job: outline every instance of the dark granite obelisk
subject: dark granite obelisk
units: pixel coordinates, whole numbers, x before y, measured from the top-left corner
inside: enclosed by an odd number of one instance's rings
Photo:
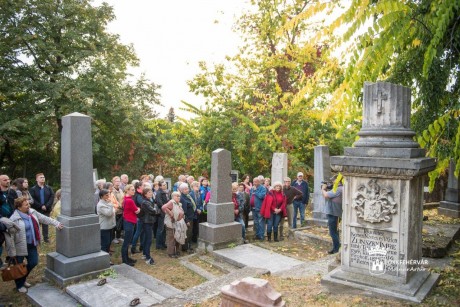
[[[84,277],[96,275],[110,267],[110,258],[108,254],[100,250],[100,229],[98,217],[95,213],[93,198],[94,193],[92,172],[93,168],[91,128],[91,117],[78,113],[72,113],[61,118],[63,125],[61,147],[61,187],[62,191],[61,206],[61,214],[57,218],[65,227],[56,234],[56,252],[47,254],[47,266],[45,270],[45,276],[50,280],[54,281],[61,286],[67,285]]]

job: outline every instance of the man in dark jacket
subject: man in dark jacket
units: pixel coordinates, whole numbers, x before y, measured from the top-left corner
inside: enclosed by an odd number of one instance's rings
[[[51,187],[45,184],[45,177],[43,173],[39,173],[35,175],[37,184],[32,187],[29,192],[34,201],[32,207],[44,215],[49,217],[52,210],[52,206],[54,201],[54,193]],[[41,225],[42,229],[43,240],[45,243],[49,243],[48,226],[49,225],[43,224]]]
[[[196,205],[193,200],[189,193],[188,183],[183,183],[179,185],[179,190],[181,194],[180,200],[184,213],[184,219],[187,226],[187,236],[185,244],[182,247],[182,251],[187,251],[192,254],[193,250],[191,246],[192,240],[193,221],[196,209]]]
[[[158,223],[156,235],[156,249],[160,250],[161,249],[166,249],[166,245],[165,240],[166,236],[166,232],[164,228],[164,222],[165,214],[163,210],[161,210],[160,214],[157,218]],[[167,190],[167,183],[163,181],[159,181],[159,190],[157,191],[155,200],[159,208],[160,208],[169,201],[169,198]]]
[[[305,213],[306,207],[309,201],[309,193],[310,195],[308,184],[304,179],[302,171],[297,174],[297,180],[292,183],[292,187],[296,188],[304,194],[301,198],[294,199],[293,203],[293,207],[294,211],[293,216],[292,228],[296,228],[297,216],[297,212],[300,211],[300,223],[301,227],[303,226],[305,218]]]

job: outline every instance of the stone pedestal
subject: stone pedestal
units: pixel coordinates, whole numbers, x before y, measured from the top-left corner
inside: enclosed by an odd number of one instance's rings
[[[329,150],[328,146],[321,145],[314,147],[314,194],[312,203],[313,207],[313,218],[307,220],[307,223],[322,226],[327,226],[327,219],[326,214],[324,214],[325,199],[322,194],[321,187],[321,181],[328,181],[331,177],[331,170],[330,161]]]
[[[435,159],[424,158],[424,153],[412,139],[414,133],[410,129],[410,89],[389,83],[379,82],[377,83],[366,83],[364,89],[363,126],[359,134],[361,138],[350,148],[345,149],[345,156],[331,157],[332,169],[339,172],[345,177],[343,205],[341,265],[329,273],[322,279],[322,283],[337,290],[345,286],[364,290],[414,302],[421,302],[438,280],[439,274],[432,274],[424,269],[422,258],[423,180],[425,174],[435,168]]]
[[[110,267],[110,258],[108,254],[100,250],[100,229],[98,217],[95,213],[93,197],[94,193],[93,182],[92,146],[91,135],[91,118],[85,115],[77,113],[73,113],[62,118],[63,125],[61,151],[61,215],[57,218],[65,227],[56,233],[56,252],[47,254],[47,266],[45,270],[45,277],[63,287],[86,276],[95,276]]]
[[[272,161],[271,178],[271,182],[272,186],[273,186],[275,182],[281,182],[282,185],[285,177],[286,178],[288,174],[288,154],[286,153],[274,153],[273,156]]]
[[[212,152],[211,179],[211,198],[208,207],[207,223],[200,223],[199,227],[198,250],[210,252],[214,250],[228,247],[231,244],[240,244],[243,242],[242,237],[242,228],[241,224],[234,221],[234,207],[232,201],[232,191],[231,186],[232,182],[231,173],[231,156],[230,152],[224,149],[218,149]]]
[[[240,306],[245,307],[268,306],[285,306],[285,302],[283,301],[280,293],[273,289],[267,280],[248,277],[238,281],[239,280],[233,282],[229,285],[224,286],[221,290],[221,307],[227,307]]]
[[[455,162],[451,159],[449,167],[448,181],[448,185],[445,197],[445,200],[440,202],[440,205],[438,209],[438,214],[439,214],[455,218],[460,218],[460,182],[454,173],[456,167]]]

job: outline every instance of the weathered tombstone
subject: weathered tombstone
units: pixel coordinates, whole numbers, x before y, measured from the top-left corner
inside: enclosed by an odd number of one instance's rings
[[[238,184],[239,176],[239,171],[235,170],[231,170],[231,179],[232,183],[237,182]]]
[[[170,191],[172,191],[172,182],[171,178],[164,178],[164,183],[165,181],[167,185],[167,189]]]
[[[91,117],[78,113],[72,113],[62,118],[63,125],[61,147],[61,214],[57,218],[65,227],[56,233],[56,252],[47,254],[47,266],[45,270],[45,277],[63,287],[86,276],[94,276],[110,267],[110,255],[101,251],[100,238],[100,229],[98,216],[94,212],[93,165],[91,131]]]
[[[425,157],[425,153],[413,139],[414,133],[410,128],[410,88],[385,82],[370,83],[366,82],[364,88],[363,124],[359,134],[360,138],[352,148],[345,148],[345,156],[331,157],[332,169],[345,175],[342,228],[343,238],[341,253],[341,265],[323,277],[322,283],[331,287],[337,286],[347,286],[414,302],[421,302],[437,282],[439,275],[424,270],[422,256],[423,180],[425,174],[436,167],[435,159]]]
[[[327,226],[327,218],[324,213],[325,199],[322,194],[321,187],[321,182],[330,180],[331,174],[331,168],[330,161],[329,150],[328,146],[321,145],[314,147],[314,184],[313,209],[313,218],[306,221],[316,225]]]
[[[248,277],[233,282],[229,285],[224,286],[221,290],[221,307],[229,307],[238,306],[245,307],[268,306],[274,306],[278,307],[285,306],[285,302],[283,301],[280,293],[273,289],[267,280]]]
[[[226,248],[230,244],[242,244],[242,231],[241,224],[234,221],[234,206],[232,201],[231,174],[231,154],[228,150],[222,149],[218,149],[212,152],[211,179],[211,198],[208,205],[207,222],[199,224],[199,232],[198,249],[201,251],[211,251],[222,248]]]
[[[440,205],[438,209],[438,214],[439,214],[455,218],[460,218],[460,182],[454,173],[455,171],[456,165],[453,159],[450,160],[448,179],[448,186],[446,191],[445,200],[440,202]]]
[[[272,159],[271,180],[271,182],[272,186],[275,182],[279,182],[283,183],[284,178],[287,177],[288,173],[288,154],[286,153],[274,153]]]

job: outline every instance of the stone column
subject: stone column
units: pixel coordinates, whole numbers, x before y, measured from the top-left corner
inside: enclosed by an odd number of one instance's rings
[[[455,171],[456,165],[453,159],[451,159],[449,164],[448,185],[445,197],[445,200],[440,202],[440,205],[438,209],[438,214],[439,214],[455,218],[460,218],[460,182],[454,173]]]
[[[331,176],[331,168],[330,161],[329,150],[328,146],[321,145],[314,147],[314,195],[312,205],[313,203],[313,218],[307,222],[317,225],[327,226],[327,218],[324,213],[325,200],[322,194],[321,187],[321,182],[329,180]]]
[[[385,82],[370,83],[366,82],[364,88],[363,124],[359,134],[360,138],[352,148],[345,148],[345,156],[330,157],[333,170],[340,172],[345,176],[343,207],[341,265],[323,277],[322,283],[331,287],[343,285],[414,302],[421,302],[437,282],[439,275],[424,270],[422,258],[423,181],[424,175],[435,168],[435,159],[425,157],[425,153],[413,139],[414,133],[410,128],[410,89],[405,87]]]
[[[93,180],[93,169],[91,127],[91,117],[78,113],[72,113],[62,118],[63,126],[61,144],[61,214],[57,218],[65,227],[56,233],[56,252],[47,254],[47,266],[45,270],[45,276],[50,280],[54,281],[61,286],[67,285],[84,277],[96,275],[110,267],[110,258],[108,254],[100,250],[100,229],[98,217],[95,213],[93,198],[94,193]]]
[[[211,198],[208,205],[207,222],[199,224],[199,230],[198,249],[201,251],[208,251],[210,252],[214,250],[228,247],[229,244],[242,244],[242,231],[241,224],[234,221],[234,206],[232,201],[231,176],[231,154],[228,150],[222,149],[218,149],[212,152],[211,179]]]
[[[287,177],[288,173],[288,154],[286,153],[274,153],[273,156],[272,160],[271,181],[271,183],[272,187],[274,183],[278,181],[282,184],[285,177]]]

